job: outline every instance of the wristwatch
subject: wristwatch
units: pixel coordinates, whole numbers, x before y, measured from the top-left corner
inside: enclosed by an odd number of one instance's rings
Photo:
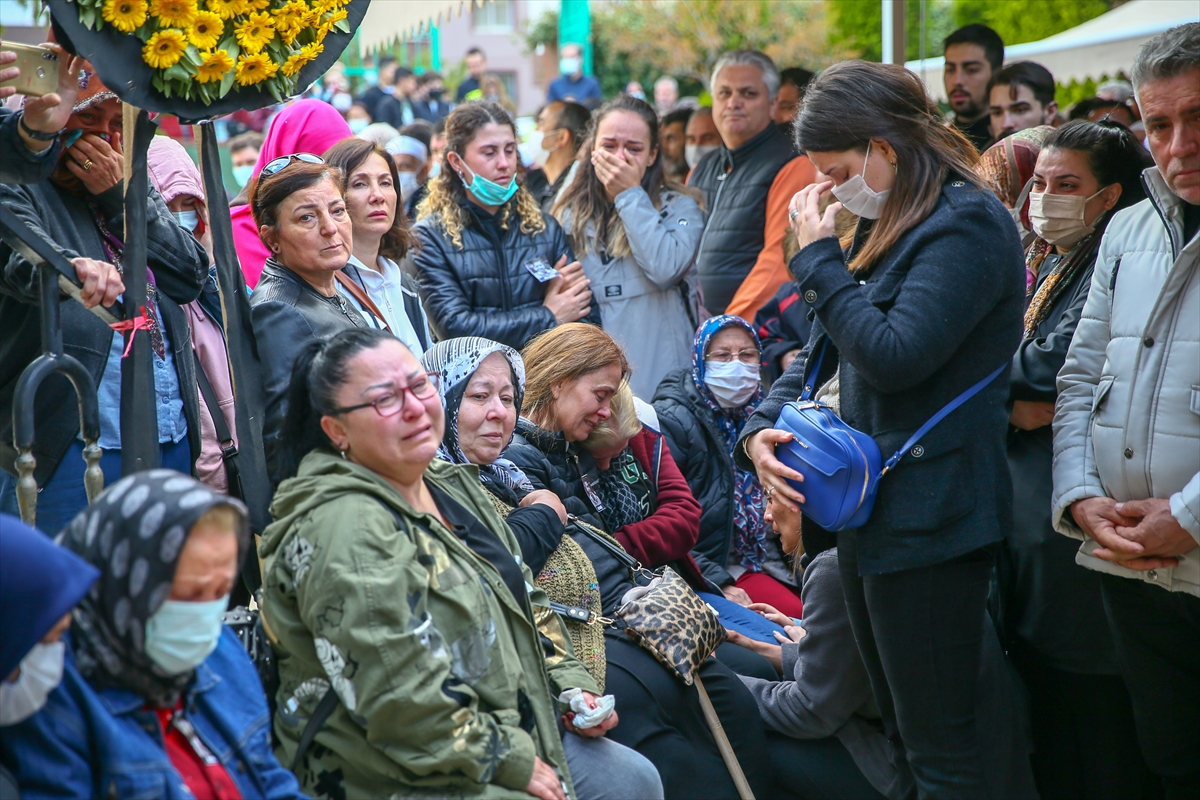
[[[38,141],[53,141],[60,136],[65,128],[55,132],[49,133],[33,130],[27,126],[22,113],[18,122],[21,131],[31,138]]]

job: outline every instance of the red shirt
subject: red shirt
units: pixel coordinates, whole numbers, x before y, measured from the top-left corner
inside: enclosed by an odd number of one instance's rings
[[[198,800],[243,800],[239,790],[227,771],[199,738],[193,726],[182,715],[182,698],[174,709],[154,708],[163,732],[166,750],[172,765]]]

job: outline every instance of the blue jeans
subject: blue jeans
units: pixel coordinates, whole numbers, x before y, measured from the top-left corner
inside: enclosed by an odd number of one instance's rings
[[[38,493],[36,527],[47,535],[54,536],[71,522],[88,504],[83,479],[86,464],[82,458],[84,444],[76,439],[67,451],[50,479]],[[165,443],[160,446],[161,467],[192,475],[192,456],[189,442],[186,436],[177,443]],[[0,512],[20,516],[16,493],[16,479],[6,472],[0,472]],[[101,457],[100,465],[106,488],[122,478],[120,450],[104,450]]]

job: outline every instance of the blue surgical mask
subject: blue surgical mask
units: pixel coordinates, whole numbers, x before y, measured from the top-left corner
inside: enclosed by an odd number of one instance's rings
[[[253,176],[254,166],[252,163],[247,165],[234,166],[232,169],[233,176],[239,187],[243,187],[247,185],[250,180]]]
[[[501,206],[514,196],[519,187],[514,174],[507,188],[487,179],[476,173],[473,178],[466,186],[467,190],[482,204],[492,206]]]
[[[145,639],[145,654],[168,675],[180,675],[193,669],[205,660],[215,649],[222,631],[224,614],[228,605],[228,596],[211,602],[194,602],[166,600],[147,621]]]
[[[356,135],[360,133],[370,124],[370,120],[365,118],[355,118],[347,121],[351,133]]]
[[[563,76],[570,76],[575,74],[580,71],[581,63],[579,57],[564,57],[560,59],[560,71]]]
[[[71,147],[74,144],[80,139],[84,132],[82,129],[77,129],[64,134],[63,145],[64,149]]]
[[[179,212],[171,212],[178,222],[179,226],[190,232],[194,231],[199,226],[199,219],[197,211],[181,211]]]

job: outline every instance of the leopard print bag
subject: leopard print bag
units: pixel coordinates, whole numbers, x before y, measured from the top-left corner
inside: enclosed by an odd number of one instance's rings
[[[647,585],[637,585],[625,593],[620,606],[614,614],[615,625],[677,675],[689,686],[693,685],[697,669],[726,639],[725,629],[710,608],[675,570],[665,566],[655,572],[646,569],[614,540],[585,522],[572,518],[582,530],[602,545],[630,569],[635,581],[649,579]]]

